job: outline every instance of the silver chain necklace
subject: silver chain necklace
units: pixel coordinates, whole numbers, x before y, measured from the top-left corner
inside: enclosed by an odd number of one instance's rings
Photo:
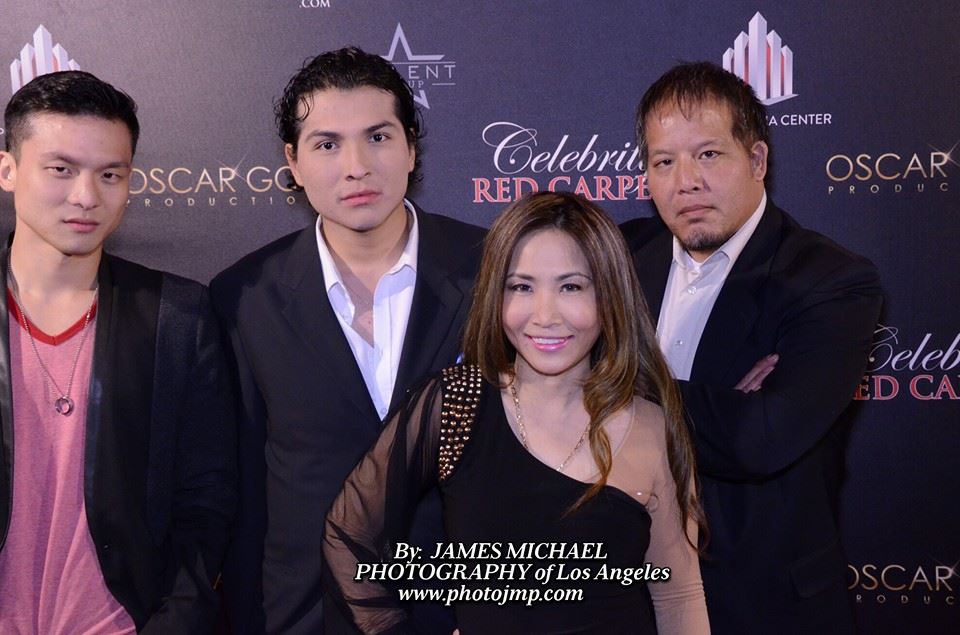
[[[522,411],[516,386],[516,378],[514,377],[509,386],[515,407],[515,413],[521,440],[523,446],[526,450],[531,452],[524,423]],[[573,448],[563,461],[559,465],[557,469],[562,472],[573,457],[581,447],[586,439],[589,431],[590,424],[589,420],[587,425]]]
[[[66,392],[61,389],[40,356],[30,325],[30,320],[20,299],[15,278],[13,277],[12,270],[8,263],[7,271],[9,277],[13,282],[11,289],[22,322],[28,335],[32,348],[43,374],[45,390],[52,384],[58,397],[54,402],[54,407],[58,413],[64,416],[68,416],[75,410],[75,403],[71,397],[72,388],[75,374],[78,364],[80,354],[89,332],[87,328],[96,302],[98,287],[94,289],[94,299],[86,313],[81,331],[81,336],[77,347],[68,382]]]

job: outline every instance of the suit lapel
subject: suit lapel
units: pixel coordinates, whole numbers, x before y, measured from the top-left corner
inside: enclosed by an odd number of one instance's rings
[[[304,229],[296,239],[282,274],[280,291],[284,301],[280,310],[292,331],[310,348],[322,374],[326,375],[327,387],[335,387],[336,392],[349,399],[363,415],[363,421],[379,421],[379,416],[367,390],[364,380],[351,349],[327,296],[322,269],[317,248],[315,228],[311,225]]]
[[[115,284],[105,253],[101,259],[98,275],[98,304],[92,367],[88,398],[84,453],[84,492],[87,505],[93,509],[99,443],[103,430],[109,430],[114,425],[116,386],[116,346],[115,335],[120,306],[119,287]],[[141,404],[145,408],[149,408],[149,404]]]
[[[161,274],[121,261],[104,252],[98,272],[98,303],[92,368],[88,393],[84,459],[84,488],[88,509],[97,510],[94,492],[115,491],[116,483],[123,482],[130,486],[140,473],[133,467],[148,459],[144,449],[151,445],[150,436],[152,413],[156,406],[169,407],[169,402],[155,403],[153,391],[157,350],[157,327]],[[120,461],[117,457],[126,455],[127,460]]]
[[[434,368],[443,349],[443,344],[449,338],[465,295],[449,279],[450,268],[445,258],[444,246],[456,249],[456,245],[449,245],[438,232],[430,216],[418,209],[419,244],[417,270],[417,280],[395,384],[391,400],[391,409],[400,402],[405,392]]]
[[[769,201],[756,229],[744,248],[727,277],[712,309],[700,340],[691,373],[691,380],[722,384],[730,366],[736,359],[736,355],[753,329],[762,308],[762,289],[769,276],[771,264],[778,245],[782,221],[782,213]]]
[[[0,548],[4,545],[11,515],[11,495],[13,456],[13,441],[12,385],[11,380],[9,337],[9,318],[7,300],[7,264],[9,257],[9,249],[3,249],[0,253],[0,278],[3,282],[3,291],[0,295],[0,440],[2,440],[2,449],[0,476]]]
[[[650,311],[652,324],[657,325],[672,260],[672,234],[665,229],[661,232],[648,243],[634,254],[634,264]]]

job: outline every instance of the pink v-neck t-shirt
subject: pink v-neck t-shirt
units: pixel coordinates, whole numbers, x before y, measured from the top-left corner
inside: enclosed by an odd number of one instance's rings
[[[60,396],[42,369],[14,301],[8,291],[10,356],[13,400],[13,448],[12,509],[8,533],[0,554],[0,633],[15,635],[40,633],[117,634],[135,633],[134,622],[106,586],[86,518],[83,477],[86,412],[94,346],[95,315],[84,328],[84,318],[59,336],[48,336],[29,324],[39,356],[58,385],[65,391],[76,359],[76,366],[70,396],[76,407],[67,417],[56,412],[55,401]]]

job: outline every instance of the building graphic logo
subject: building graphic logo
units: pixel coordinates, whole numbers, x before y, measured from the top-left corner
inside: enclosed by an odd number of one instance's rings
[[[734,45],[723,54],[722,65],[724,69],[735,74],[753,87],[759,100],[766,105],[771,105],[797,96],[793,86],[793,52],[789,47],[782,44],[781,36],[775,31],[767,32],[767,21],[758,11],[749,22],[747,33],[741,32],[734,41]]]
[[[409,84],[414,95],[415,102],[426,108],[430,108],[425,88],[430,87],[454,86],[456,62],[446,59],[446,54],[414,54],[402,28],[398,22],[388,53],[382,57],[392,63]],[[398,55],[398,48],[402,49],[402,59],[396,59]]]
[[[34,33],[32,45],[28,43],[21,49],[20,56],[10,64],[10,72],[12,93],[16,93],[22,86],[38,76],[64,70],[80,70],[80,66],[69,55],[60,43],[53,45],[51,33],[41,24]]]

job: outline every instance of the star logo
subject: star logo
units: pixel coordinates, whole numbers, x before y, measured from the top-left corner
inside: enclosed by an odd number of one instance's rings
[[[446,60],[446,54],[414,54],[400,22],[398,23],[388,53],[382,57],[394,64],[409,84],[413,93],[415,102],[428,109],[430,107],[424,86],[451,86],[456,84],[452,81],[453,71],[456,66],[455,62]],[[402,51],[402,58],[397,60],[398,50]]]

